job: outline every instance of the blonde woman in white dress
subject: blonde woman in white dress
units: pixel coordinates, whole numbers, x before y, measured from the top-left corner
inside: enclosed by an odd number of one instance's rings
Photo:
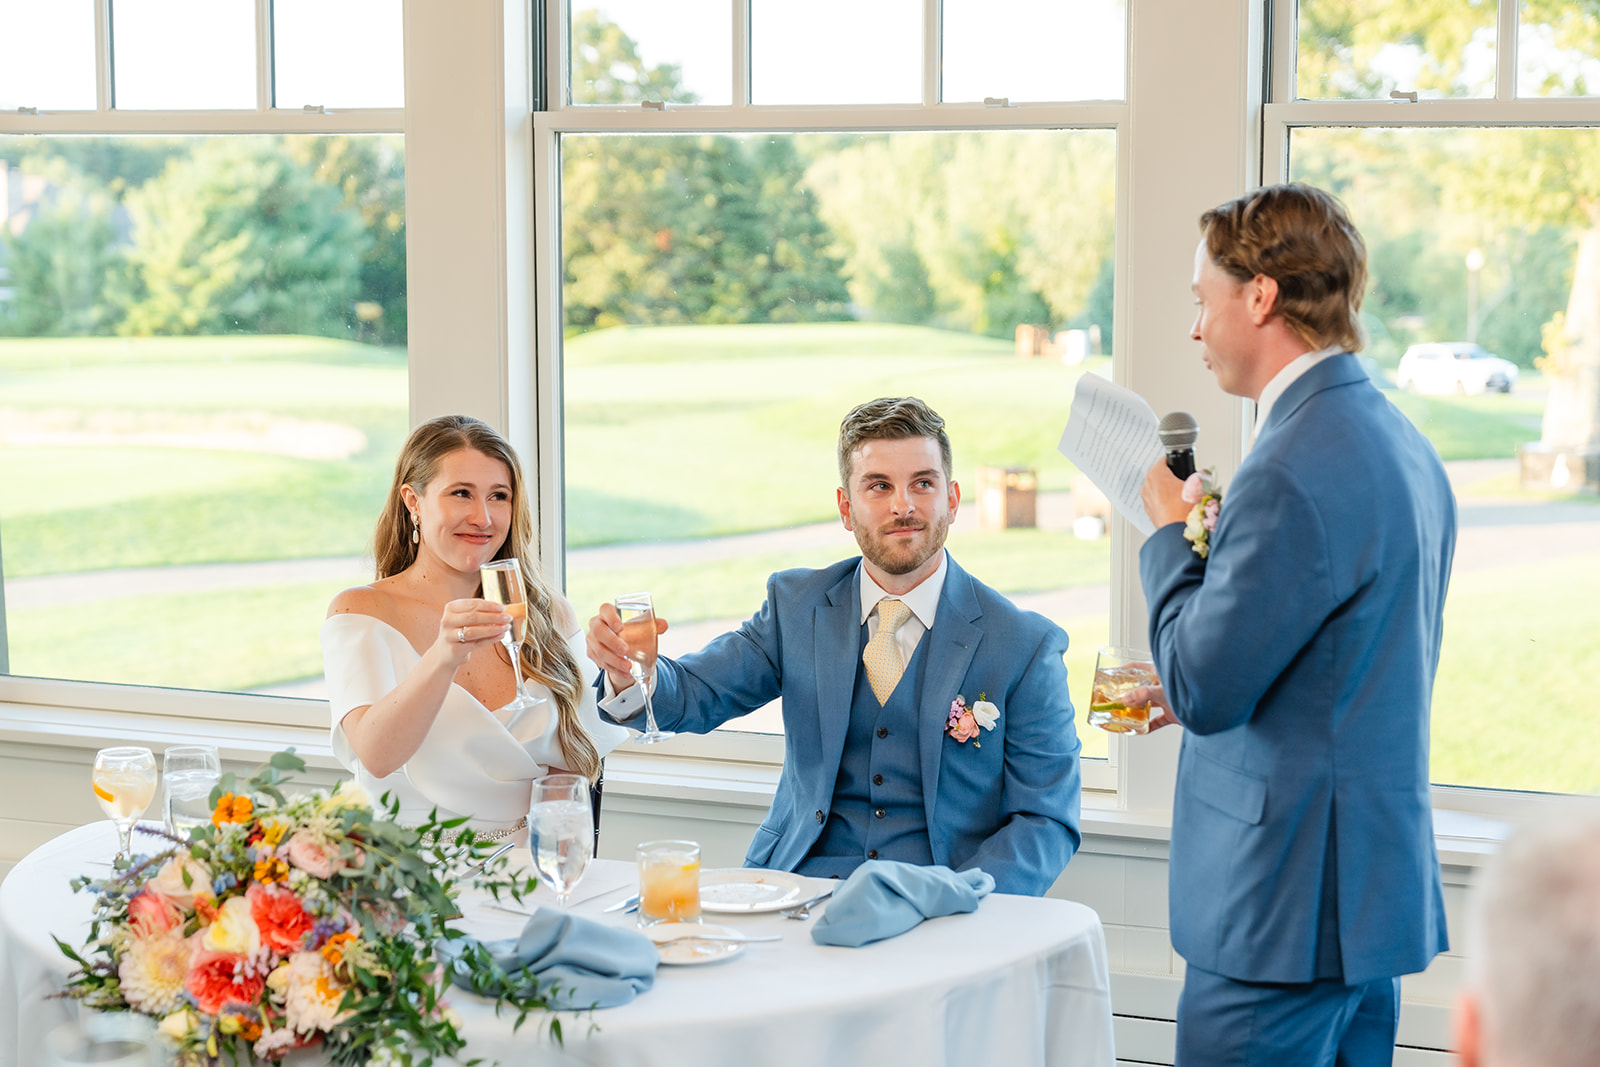
[[[626,737],[626,730],[600,720],[590,680],[599,673],[586,654],[584,632],[572,607],[544,582],[535,556],[532,517],[517,458],[507,442],[487,424],[465,416],[445,416],[418,426],[402,449],[374,541],[377,581],[342,591],[333,600],[321,632],[335,753],[373,798],[390,791],[400,800],[400,822],[415,825],[436,807],[441,817],[468,816],[479,835],[525,843],[532,780],[563,769],[598,781],[602,757]],[[516,679],[503,639],[512,619],[498,604],[481,598],[480,566],[510,556],[519,560],[527,601],[527,632],[518,654],[529,693],[541,702],[521,712],[497,712],[515,695]]]

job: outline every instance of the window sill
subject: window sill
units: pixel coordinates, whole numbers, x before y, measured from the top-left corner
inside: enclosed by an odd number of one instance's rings
[[[626,744],[606,757],[606,795],[650,801],[676,801],[764,811],[770,804],[781,772],[777,763],[746,759],[714,759],[699,755],[644,751]],[[156,749],[196,739],[196,720],[162,714],[0,701],[0,744],[44,745],[91,752],[112,743],[142,744]],[[1522,820],[1569,798],[1436,788],[1434,818],[1440,861],[1447,869],[1480,867]],[[311,770],[342,775],[344,770],[333,755],[326,727],[267,724],[207,719],[202,732],[228,761],[258,763],[291,746]],[[1172,830],[1169,810],[1123,810],[1109,792],[1085,790],[1081,825],[1087,850],[1164,859]],[[1451,800],[1463,800],[1467,806],[1451,806]]]

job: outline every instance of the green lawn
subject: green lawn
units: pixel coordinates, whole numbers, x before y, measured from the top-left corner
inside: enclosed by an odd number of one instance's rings
[[[232,338],[0,340],[0,516],[6,577],[185,563],[354,555],[364,552],[408,420],[405,352],[317,338]],[[1034,467],[1045,492],[1068,487],[1074,472],[1054,451],[1080,368],[1013,358],[1009,342],[922,328],[863,324],[621,328],[569,338],[564,377],[568,545],[686,539],[836,520],[833,444],[839,420],[851,405],[878,395],[918,394],[947,417],[968,507],[975,507],[978,465]],[[1445,650],[1435,701],[1434,777],[1440,781],[1537,789],[1600,788],[1600,727],[1583,686],[1600,671],[1600,555],[1459,573],[1452,587]],[[7,633],[14,673],[225,689],[252,688],[320,673],[317,630],[337,583],[306,583],[277,588],[131,598],[8,610]],[[820,565],[851,551],[843,535],[837,548],[716,559],[711,563],[572,572],[569,592],[585,617],[599,601],[631,588],[651,588],[668,619],[743,618],[759,605],[767,574],[782,567]],[[1106,582],[1108,545],[1031,529],[955,535],[951,548],[970,571],[1005,592]],[[1433,398],[1389,394],[1450,459],[1513,456],[1516,444],[1537,438],[1542,404],[1523,395]],[[301,435],[320,427],[360,433],[361,447],[348,454],[301,457],[286,451],[195,447],[197,433],[247,431],[264,423]],[[1074,638],[1068,659],[1075,703],[1085,704],[1094,648],[1106,640],[1107,617],[1058,619]],[[72,446],[48,436],[61,430],[111,436]],[[1084,728],[1091,751],[1104,753],[1104,735]]]

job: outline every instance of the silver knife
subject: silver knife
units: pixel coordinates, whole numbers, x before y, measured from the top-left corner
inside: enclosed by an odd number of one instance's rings
[[[635,894],[612,904],[602,909],[603,913],[611,913],[621,911],[630,911],[634,909],[638,906],[640,899],[639,895]]]

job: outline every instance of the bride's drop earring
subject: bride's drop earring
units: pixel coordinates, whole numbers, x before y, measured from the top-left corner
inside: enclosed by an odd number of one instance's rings
[[[420,542],[420,530],[417,516],[412,514],[413,526],[413,530],[411,536],[411,542],[414,546]]]

